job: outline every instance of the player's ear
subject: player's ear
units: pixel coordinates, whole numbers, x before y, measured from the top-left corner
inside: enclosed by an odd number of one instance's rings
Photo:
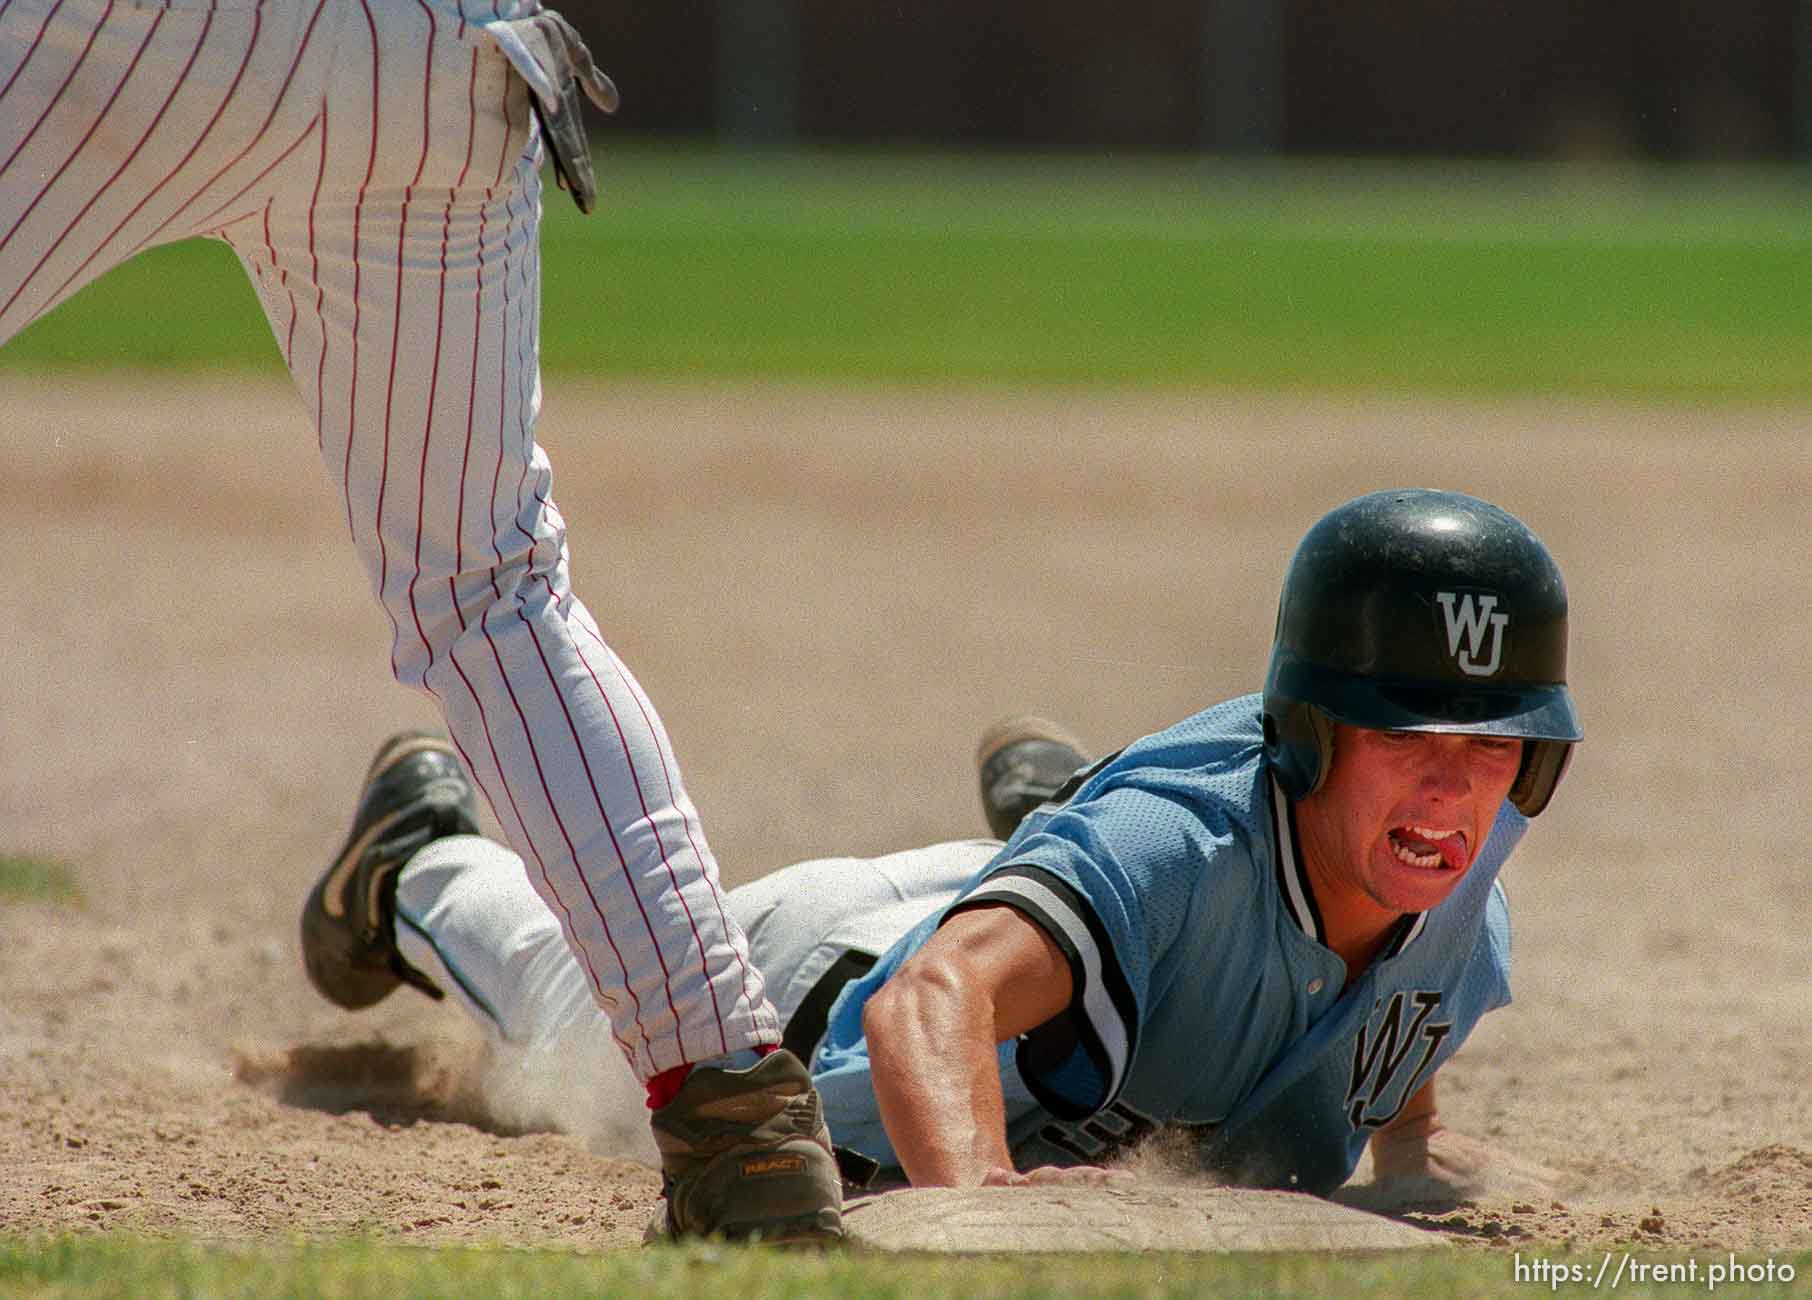
[[[1333,724],[1321,710],[1302,701],[1288,700],[1279,708],[1267,707],[1263,719],[1263,733],[1266,752],[1281,786],[1292,799],[1302,799],[1315,792],[1325,781],[1333,759]]]
[[[1509,793],[1509,799],[1520,812],[1532,819],[1545,809],[1569,764],[1574,745],[1548,740],[1525,740],[1519,773]]]

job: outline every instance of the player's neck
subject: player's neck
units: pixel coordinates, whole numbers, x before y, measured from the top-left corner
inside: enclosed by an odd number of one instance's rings
[[[1346,963],[1348,984],[1358,977],[1387,945],[1403,915],[1375,900],[1357,883],[1356,875],[1327,868],[1327,855],[1314,832],[1309,819],[1302,819],[1302,862],[1321,922],[1322,942]]]
[[[1365,970],[1386,946],[1400,919],[1401,914],[1386,912],[1363,900],[1369,907],[1362,918],[1322,898],[1318,889],[1316,902],[1321,914],[1324,930],[1323,943],[1345,961],[1346,980],[1349,985]]]

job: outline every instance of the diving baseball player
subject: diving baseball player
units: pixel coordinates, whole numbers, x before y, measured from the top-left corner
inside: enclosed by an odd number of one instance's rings
[[[1581,731],[1565,681],[1566,595],[1546,548],[1512,515],[1460,493],[1402,490],[1363,496],[1332,511],[1307,533],[1286,574],[1265,691],[1218,705],[1090,764],[1058,731],[1034,725],[999,729],[982,742],[982,797],[998,839],[944,844],[879,859],[805,862],[730,893],[729,904],[771,980],[789,1046],[809,1064],[841,1146],[920,1185],[1000,1184],[1100,1176],[1100,1168],[1157,1130],[1183,1131],[1199,1164],[1233,1181],[1329,1193],[1347,1180],[1369,1142],[1381,1182],[1438,1179],[1452,1172],[1435,1106],[1435,1077],[1484,1014],[1508,1002],[1509,926],[1499,869],[1553,793]],[[527,1048],[605,1033],[551,921],[500,845],[452,834],[373,874],[368,890],[394,939],[393,962],[421,987],[452,995],[500,1041]]]
[[[719,888],[714,861],[657,713],[571,589],[563,520],[552,496],[550,462],[537,444],[540,164],[551,149],[560,181],[588,211],[596,191],[578,112],[580,91],[610,109],[616,94],[568,23],[532,0],[0,0],[0,342],[141,249],[200,235],[228,243],[251,278],[344,502],[346,527],[393,628],[392,668],[399,681],[427,690],[570,947],[578,970],[665,1126],[671,1231],[819,1235],[839,1231],[839,1192],[809,1079],[778,1045],[781,1026]],[[345,937],[351,879],[367,846],[352,842],[304,918],[316,935]],[[347,961],[323,988],[347,1006],[371,1001],[395,983],[387,969],[357,971]],[[721,1092],[745,1095],[748,1124],[687,1127],[682,1121]],[[784,1157],[742,1191],[737,1153]],[[772,1188],[791,1181],[793,1209],[776,1219]]]

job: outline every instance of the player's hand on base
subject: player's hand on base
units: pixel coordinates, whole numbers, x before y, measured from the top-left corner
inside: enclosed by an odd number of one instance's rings
[[[1413,1208],[1448,1208],[1486,1194],[1528,1198],[1552,1196],[1560,1180],[1554,1172],[1485,1142],[1435,1125],[1429,1132],[1404,1134],[1395,1141],[1381,1142],[1382,1133],[1374,1137],[1372,1148],[1374,1181],[1341,1189],[1334,1199],[1373,1212],[1390,1213]]]
[[[1387,1143],[1381,1133],[1372,1141],[1375,1177],[1371,1186],[1373,1198],[1394,1208],[1417,1204],[1451,1205],[1484,1192],[1492,1153],[1482,1144],[1439,1128],[1429,1133],[1408,1135]]]
[[[1041,1187],[1086,1187],[1128,1184],[1135,1180],[1129,1172],[1094,1166],[1040,1166],[1024,1173],[997,1167],[988,1170],[982,1181],[982,1186]]]

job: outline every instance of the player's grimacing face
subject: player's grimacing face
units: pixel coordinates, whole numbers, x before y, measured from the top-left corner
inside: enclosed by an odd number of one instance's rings
[[[1427,910],[1443,901],[1463,877],[1482,846],[1519,770],[1522,744],[1514,738],[1369,730],[1336,723],[1331,766],[1323,786],[1299,805],[1298,820],[1312,869],[1341,895],[1357,895],[1380,909],[1400,913]]]

